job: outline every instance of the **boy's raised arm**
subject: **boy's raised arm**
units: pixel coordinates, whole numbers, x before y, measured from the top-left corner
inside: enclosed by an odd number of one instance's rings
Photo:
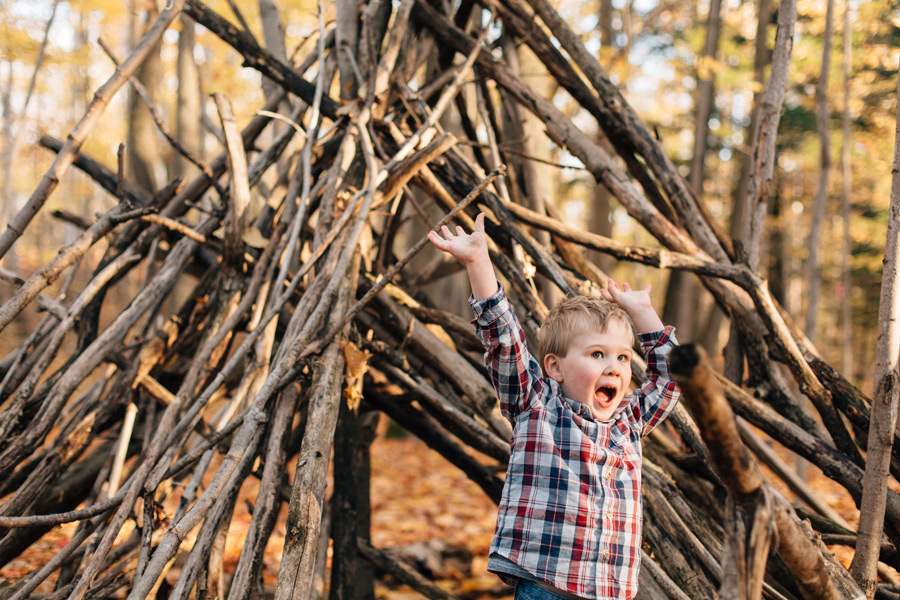
[[[472,289],[472,294],[476,300],[484,300],[494,295],[498,290],[497,281],[488,250],[486,237],[484,231],[484,213],[479,213],[475,221],[475,230],[468,235],[461,227],[457,226],[457,234],[453,234],[447,226],[442,227],[443,236],[433,231],[428,234],[429,239],[435,247],[450,254],[466,267]]]

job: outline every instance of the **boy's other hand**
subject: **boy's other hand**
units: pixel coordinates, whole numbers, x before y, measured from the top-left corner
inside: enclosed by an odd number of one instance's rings
[[[429,233],[428,237],[432,244],[439,249],[450,254],[459,261],[466,266],[467,273],[470,280],[473,295],[476,300],[488,299],[498,291],[498,285],[490,258],[484,227],[484,213],[479,213],[475,220],[475,230],[468,235],[461,227],[457,226],[457,234],[453,234],[447,226],[442,227],[443,236],[434,231]]]
[[[612,279],[607,280],[608,289],[601,289],[600,293],[606,300],[616,303],[630,314],[630,308],[640,309],[647,308],[652,308],[652,304],[650,298],[651,285],[648,284],[646,288],[642,290],[632,290],[628,282],[623,282],[621,287]]]
[[[618,304],[631,318],[638,333],[646,333],[661,330],[664,326],[652,305],[650,297],[651,285],[642,290],[633,290],[627,282],[623,282],[621,288],[614,280],[608,279],[608,289],[601,289],[600,293],[606,300]]]
[[[475,221],[475,230],[468,235],[459,225],[456,229],[458,233],[454,235],[446,225],[442,227],[443,236],[435,231],[429,232],[428,237],[431,243],[439,249],[450,254],[465,265],[470,265],[489,256],[486,237],[484,231],[484,213],[479,213]]]

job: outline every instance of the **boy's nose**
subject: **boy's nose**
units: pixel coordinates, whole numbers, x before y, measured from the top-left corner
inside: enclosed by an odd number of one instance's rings
[[[604,374],[611,375],[619,375],[621,372],[621,365],[616,361],[611,361],[606,364],[604,370]]]

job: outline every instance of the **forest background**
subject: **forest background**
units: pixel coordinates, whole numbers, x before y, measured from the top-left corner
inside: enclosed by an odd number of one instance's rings
[[[772,293],[828,361],[863,391],[871,395],[876,347],[874,343],[891,184],[900,34],[900,10],[890,2],[798,1],[793,54],[777,140],[777,163],[769,191],[769,207],[759,273],[767,279]],[[758,18],[761,3],[733,0],[712,3],[720,18],[718,34],[710,48],[710,5],[705,3],[602,0],[560,4],[556,8],[590,48],[724,230],[738,231],[734,208],[745,192],[752,109],[767,77],[765,52],[759,49]],[[0,157],[0,229],[6,226],[38,184],[55,157],[38,143],[44,134],[63,138],[84,114],[97,87],[115,69],[100,40],[119,58],[126,56],[156,12],[151,1],[20,2],[0,1],[0,111],[2,122]],[[218,153],[216,109],[210,94],[222,94],[233,104],[236,121],[243,127],[265,103],[266,81],[216,36],[185,18],[169,30],[138,76],[178,139],[202,157]],[[539,196],[573,226],[609,236],[631,247],[659,245],[587,172],[577,158],[545,139],[541,123],[532,118],[510,149],[537,160]],[[162,188],[171,176],[195,169],[167,146],[144,103],[125,88],[112,99],[101,124],[84,143],[83,150],[115,171],[119,143],[125,143],[127,180],[148,192]],[[0,285],[0,302],[12,296],[11,276],[27,277],[80,234],[78,219],[89,220],[115,206],[115,201],[74,168],[0,265],[8,276]],[[636,286],[653,282],[655,302],[684,339],[702,342],[719,364],[730,332],[709,295],[689,278],[629,263],[617,263],[599,254],[593,257],[605,271]],[[314,3],[262,1],[239,6],[245,25],[260,40],[272,40],[264,12],[275,8],[283,29],[283,48],[310,52],[308,42],[319,28]],[[592,136],[600,138],[596,125],[523,46],[519,51],[521,77]],[[15,348],[41,318],[35,305],[2,332],[1,355]],[[141,281],[133,276],[113,288],[111,304],[126,305]],[[445,309],[464,315],[465,282],[457,279]],[[398,233],[398,247],[411,245],[423,232],[413,224]],[[764,40],[770,49],[775,35],[775,15],[771,13]],[[219,14],[234,15],[227,1],[208,3]],[[336,19],[334,4],[325,4],[324,20],[330,24]],[[831,6],[834,32],[826,35],[826,11]],[[260,211],[265,200],[257,193],[250,204]],[[462,127],[449,118],[442,123],[449,132]],[[426,87],[428,67],[423,64],[420,85]],[[86,272],[67,283],[78,289]],[[434,258],[423,256],[420,268]]]
[[[778,156],[767,224],[767,251],[761,269],[778,299],[828,358],[854,383],[871,392],[874,344],[870,341],[876,322],[890,185],[900,13],[891,2],[836,2],[830,61],[823,64],[827,2],[799,0],[789,84],[778,134]],[[561,4],[560,12],[596,54],[642,119],[653,129],[683,176],[703,183],[696,189],[724,228],[731,228],[734,201],[739,195],[754,95],[763,89],[755,65],[758,3],[728,0],[721,3],[721,30],[714,53],[704,52],[709,7],[708,3],[605,0]],[[129,1],[23,2],[2,2],[0,83],[2,120],[2,221],[5,225],[21,206],[54,158],[37,143],[41,135],[65,135],[83,114],[96,88],[115,67],[97,41],[101,38],[119,57],[125,55],[147,13]],[[179,71],[179,28],[170,29],[142,78],[173,130],[187,129],[202,156],[218,143],[210,132],[214,112],[210,94],[223,93],[233,102],[238,121],[244,123],[265,103],[259,72],[246,67],[225,42],[197,27],[192,52],[196,74]],[[651,243],[649,237],[590,177],[576,158],[534,134],[525,141],[529,153],[553,164],[542,167],[541,194],[574,226],[613,236],[625,244]],[[113,166],[118,144],[127,141],[128,167],[145,187],[156,189],[187,162],[167,146],[137,95],[124,90],[114,98],[101,127],[85,142],[85,152]],[[71,242],[78,230],[49,215],[61,207],[87,216],[107,210],[112,200],[74,169],[3,264],[12,271],[27,275],[53,255],[58,247],[45,241]],[[617,277],[652,283],[659,303],[684,337],[722,344],[728,333],[712,315],[710,297],[696,298],[696,288],[669,286],[646,268],[623,263],[610,270]],[[287,48],[294,49],[317,30],[316,6],[309,2],[285,2],[279,6]],[[578,121],[577,106],[546,74],[544,68],[523,49],[523,77]],[[824,64],[829,70],[825,94],[829,160],[824,164],[817,130],[817,90]],[[259,9],[251,4],[243,10],[247,25],[264,40]],[[824,195],[824,214],[811,239],[817,194]],[[179,122],[185,103],[198,103],[200,114]],[[704,136],[697,138],[697,114],[708,105]],[[844,57],[844,13],[851,28],[849,57]],[[775,36],[774,16],[766,31],[770,49]],[[228,14],[227,2],[210,2],[212,8]],[[334,20],[334,5],[326,6],[326,20]],[[842,129],[844,117],[849,118],[849,139]],[[178,75],[197,78],[181,85]],[[587,131],[597,126],[582,118]],[[823,163],[830,176],[823,181]]]

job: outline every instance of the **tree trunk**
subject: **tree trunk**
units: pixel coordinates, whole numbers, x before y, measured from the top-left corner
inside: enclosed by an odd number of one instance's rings
[[[259,11],[262,24],[263,36],[265,47],[273,57],[287,64],[288,58],[285,40],[285,35],[279,8],[274,0],[258,0]],[[280,92],[280,87],[271,79],[263,77],[263,90],[267,99]]]
[[[705,169],[705,161],[707,149],[708,123],[714,104],[714,87],[716,67],[716,57],[719,41],[721,0],[709,0],[706,34],[704,49],[698,61],[696,77],[697,89],[695,109],[693,153],[688,181],[696,196],[702,200],[704,195]],[[680,332],[681,338],[696,339],[698,335],[700,312],[698,308],[701,290],[695,279],[686,273],[674,272],[669,279],[663,315],[663,322],[673,324]]]
[[[900,400],[900,80],[898,80],[898,98],[891,194],[879,310],[874,389],[871,420],[868,435],[867,456],[860,509],[860,519],[856,549],[850,571],[870,600],[874,597],[877,561],[880,549],[892,445]]]
[[[753,149],[752,175],[748,187],[743,216],[743,235],[748,264],[754,272],[760,268],[760,254],[767,214],[769,188],[773,178],[775,164],[776,136],[788,80],[788,74],[792,55],[796,9],[796,0],[781,0],[778,10],[778,25],[770,75],[760,105],[760,114],[756,129],[751,132],[750,145]]]
[[[203,133],[200,116],[204,113],[203,106],[199,70],[194,57],[195,45],[195,22],[189,17],[182,15],[180,20],[181,28],[179,33],[177,66],[178,86],[176,102],[176,138],[179,143],[195,152],[199,157],[204,155]],[[174,158],[173,174],[177,177],[186,177],[195,175],[197,170],[186,157],[179,155]]]
[[[850,30],[849,2],[845,7],[843,17],[843,36],[842,58],[843,86],[842,136],[841,149],[842,189],[841,198],[843,229],[842,264],[842,371],[846,377],[853,377],[853,356],[852,343],[853,339],[851,277],[850,263],[852,255],[852,241],[850,236],[852,173],[851,154],[852,136],[851,132],[850,89],[852,58],[852,48]]]
[[[828,99],[828,85],[832,53],[834,0],[827,0],[825,32],[823,42],[823,55],[819,78],[816,88],[816,119],[820,145],[819,184],[813,203],[811,227],[807,245],[809,253],[807,268],[807,296],[808,300],[805,333],[811,342],[815,342],[821,283],[818,253],[822,228],[825,217],[831,166],[830,137],[830,119]]]
[[[362,414],[350,408],[342,401],[337,429],[335,433],[334,469],[335,473],[332,500],[332,537],[334,541],[331,574],[330,598],[336,600],[361,600],[374,597],[374,571],[370,562],[361,560],[357,550],[357,539],[370,543],[370,511],[369,490],[370,474],[369,447],[374,437],[374,426],[377,422],[378,412]]]
[[[22,141],[24,124],[39,72],[42,67],[50,31],[60,0],[54,0],[50,16],[47,22],[23,105],[17,117],[13,109],[11,95],[13,90],[14,62],[11,58],[6,63],[8,67],[7,80],[0,93],[0,109],[3,113],[3,120],[0,126],[0,139],[3,143],[0,153],[0,202],[3,206],[0,210],[0,223],[12,222],[18,202],[13,197],[13,167],[15,158]],[[12,254],[9,258],[9,266],[16,272],[16,257]],[[9,56],[12,57],[12,52],[7,50]]]
[[[128,128],[126,142],[126,171],[129,175],[129,179],[146,192],[152,194],[165,185],[164,166],[161,161],[156,126],[148,109],[141,100],[137,92],[131,87],[128,94]],[[147,89],[155,104],[155,92],[161,79],[162,65],[160,54],[162,41],[160,38],[153,46],[135,73],[135,78]],[[155,2],[144,0],[132,0],[131,44],[134,48],[158,16],[158,10]]]

